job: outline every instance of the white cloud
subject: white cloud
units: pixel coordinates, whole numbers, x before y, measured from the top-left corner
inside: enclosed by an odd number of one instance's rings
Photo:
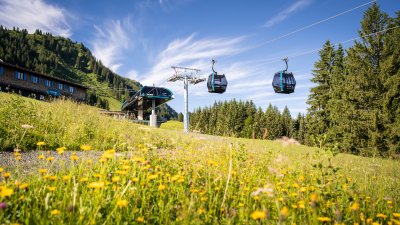
[[[96,35],[95,39],[91,43],[93,47],[93,53],[97,58],[101,60],[104,65],[108,67],[115,72],[117,71],[122,64],[120,61],[123,59],[122,54],[126,49],[130,48],[133,44],[130,35],[134,32],[134,28],[129,17],[123,20],[111,20],[107,22],[102,26],[95,25]]]
[[[1,24],[9,28],[16,27],[23,29],[27,29],[29,33],[33,33],[37,28],[45,32],[49,32],[55,35],[59,35],[65,37],[71,36],[71,30],[69,25],[67,22],[67,13],[65,9],[52,5],[48,4],[41,0],[0,0],[0,24]]]
[[[202,70],[204,69],[209,70],[211,65],[210,60],[214,58],[218,59],[218,57],[235,55],[245,49],[238,47],[245,38],[246,37],[226,38],[212,38],[197,40],[195,40],[195,35],[192,35],[184,39],[178,39],[173,41],[163,50],[157,56],[151,69],[140,77],[144,79],[141,82],[148,85],[157,84],[165,80],[175,73],[171,68],[171,66],[177,66],[194,67]]]
[[[299,10],[300,10],[308,5],[313,1],[311,0],[299,0],[295,2],[295,3],[291,5],[285,10],[276,15],[265,23],[264,26],[265,27],[270,27],[278,23],[283,21],[291,15]]]

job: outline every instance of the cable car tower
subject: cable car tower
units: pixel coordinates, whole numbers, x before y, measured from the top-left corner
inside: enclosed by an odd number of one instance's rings
[[[189,83],[194,85],[202,82],[206,80],[205,78],[200,78],[198,77],[200,70],[198,69],[175,66],[170,67],[175,70],[175,74],[169,78],[168,79],[169,82],[182,81],[183,79],[184,83],[184,133],[188,133],[189,118],[188,113],[188,89]]]

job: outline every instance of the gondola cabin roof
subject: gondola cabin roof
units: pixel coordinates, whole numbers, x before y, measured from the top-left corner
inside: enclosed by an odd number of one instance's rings
[[[147,86],[143,86],[140,90],[133,95],[128,101],[126,101],[122,104],[121,111],[130,110],[136,111],[140,108],[147,109],[152,107],[152,101],[155,100],[155,103],[156,107],[169,101],[173,99],[174,98],[173,94],[169,89],[160,87]]]

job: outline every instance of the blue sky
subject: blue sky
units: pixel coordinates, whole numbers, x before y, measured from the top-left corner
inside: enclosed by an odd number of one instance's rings
[[[271,103],[281,110],[287,105],[294,117],[298,112],[305,113],[307,108],[306,103],[311,83],[313,65],[318,58],[318,51],[327,39],[334,43],[339,43],[356,37],[364,11],[371,5],[369,0],[284,0],[278,1],[256,0],[249,1],[241,0],[212,1],[208,0],[120,0],[112,1],[100,0],[96,1],[78,0],[0,0],[0,24],[10,28],[15,27],[24,28],[33,33],[37,29],[70,38],[75,41],[84,43],[104,64],[120,75],[137,80],[145,85],[155,85],[170,88],[174,93],[176,98],[169,103],[178,112],[183,111],[183,86],[181,82],[170,83],[164,81],[174,73],[170,66],[194,67],[201,70],[200,77],[207,77],[211,72],[211,59],[218,60],[214,68],[220,73],[226,73],[229,85],[225,94],[208,94],[205,82],[189,87],[190,101],[189,110],[193,111],[196,107],[211,106],[215,101],[233,99],[250,100],[264,109]],[[289,57],[289,71],[294,72],[297,82],[296,93],[289,95],[279,95],[274,93],[271,84],[274,73],[284,68],[283,57]],[[400,10],[399,0],[378,0],[381,9],[393,16],[395,11]],[[336,15],[338,16],[295,33],[292,32]],[[351,46],[354,42],[346,42],[344,48]]]

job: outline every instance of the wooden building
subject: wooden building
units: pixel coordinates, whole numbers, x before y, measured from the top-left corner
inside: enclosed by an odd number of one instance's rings
[[[15,92],[27,97],[31,97],[40,100],[44,100],[53,97],[59,97],[63,96],[69,98],[79,101],[85,101],[87,94],[87,87],[62,79],[33,71],[0,61],[0,91],[5,92]]]

